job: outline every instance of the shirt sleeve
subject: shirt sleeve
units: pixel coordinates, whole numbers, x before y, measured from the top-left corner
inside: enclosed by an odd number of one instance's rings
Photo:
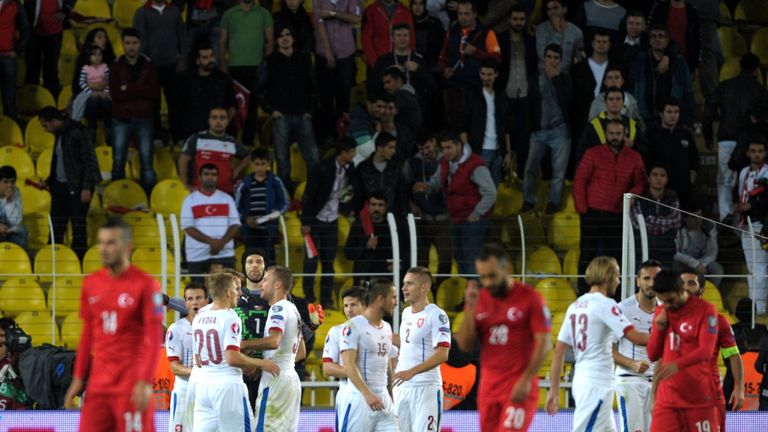
[[[225,323],[224,336],[223,344],[226,350],[240,351],[240,346],[242,338],[242,332],[241,321],[237,314],[233,312],[228,318]]]
[[[243,159],[250,155],[249,151],[248,150],[242,143],[238,142],[235,143],[236,154],[235,156],[240,159]]]
[[[183,357],[182,336],[181,332],[178,331],[179,327],[174,323],[167,330],[165,339],[166,355],[169,362],[174,361],[181,361]]]
[[[195,226],[193,214],[192,209],[192,203],[191,199],[192,195],[188,195],[182,203],[181,210],[181,215],[180,219],[181,225],[182,230]]]
[[[535,294],[532,299],[530,312],[528,313],[531,328],[533,333],[551,333],[551,314],[549,309],[540,294],[536,293]]]
[[[190,137],[186,140],[182,149],[182,154],[194,158],[196,151],[197,135],[195,134]]]
[[[569,325],[570,317],[574,313],[570,307],[567,311],[560,329],[558,333],[557,340],[569,346],[573,346],[573,336],[571,326]]]
[[[656,324],[656,319],[663,309],[663,305],[662,307],[657,307],[653,318],[651,331],[647,347],[647,353],[650,361],[655,362],[663,356],[664,348],[664,343],[666,339],[666,335],[669,330],[669,326],[663,331],[658,328]]]
[[[289,311],[285,310],[282,305],[276,304],[271,307],[268,314],[267,319],[266,333],[264,334],[269,334],[272,330],[276,330],[282,332],[280,333],[285,333],[286,321],[287,314]]]
[[[438,310],[433,316],[433,320],[431,330],[431,336],[435,348],[440,347],[445,347],[450,348],[451,344],[451,335],[449,318],[444,311]]]
[[[230,195],[226,195],[228,199],[227,203],[229,207],[229,226],[239,226],[241,225],[239,212],[238,212],[236,204],[234,200]]]
[[[331,362],[338,363],[340,362],[339,337],[339,328],[334,326],[328,333],[326,337],[323,349],[323,353],[322,358],[323,362]]]
[[[634,328],[634,327],[626,318],[617,303],[612,299],[608,299],[608,302],[602,302],[597,315],[610,330],[613,334],[616,341],[625,335],[625,334]]]
[[[360,329],[354,326],[351,320],[342,325],[341,334],[340,353],[348,350],[357,350],[359,342],[360,336]]]
[[[92,333],[96,330],[91,321],[90,306],[88,299],[88,287],[93,276],[90,276],[85,279],[83,287],[81,291],[81,302],[79,314],[83,324],[80,343],[78,345],[75,361],[75,365],[73,377],[85,379],[89,371],[91,356],[91,346],[93,337]]]
[[[727,319],[724,315],[718,313],[717,317],[718,319],[718,345],[720,349],[725,349],[734,347],[737,345],[733,331]]]

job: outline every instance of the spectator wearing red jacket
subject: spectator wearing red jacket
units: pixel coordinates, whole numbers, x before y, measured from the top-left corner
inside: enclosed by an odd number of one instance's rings
[[[0,94],[2,94],[3,115],[16,119],[17,114],[16,97],[16,87],[18,68],[18,57],[24,53],[26,44],[30,36],[30,27],[25,10],[17,0],[2,0],[0,4]]]
[[[391,34],[393,27],[398,24],[406,24],[411,34],[415,34],[413,18],[407,7],[395,0],[378,0],[366,8],[363,15],[362,23],[361,42],[369,70],[373,67],[380,56],[390,53],[393,49]],[[410,40],[410,49],[415,50],[415,37]]]
[[[594,257],[604,255],[620,258],[621,247],[622,207],[623,194],[630,192],[639,195],[644,192],[646,176],[642,158],[638,152],[624,145],[624,124],[616,120],[609,120],[606,126],[606,135],[607,143],[588,149],[578,166],[573,184],[573,195],[576,211],[581,214],[581,235],[580,240],[581,250],[579,262],[579,274],[583,274],[588,264]],[[587,288],[582,279],[579,290],[585,293]]]

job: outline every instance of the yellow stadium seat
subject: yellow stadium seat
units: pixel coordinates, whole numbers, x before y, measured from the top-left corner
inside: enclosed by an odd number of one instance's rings
[[[718,30],[718,35],[724,56],[726,59],[731,58],[739,58],[748,51],[746,42],[744,38],[735,27],[720,27]]]
[[[102,262],[98,246],[91,246],[86,252],[83,258],[82,269],[84,274],[90,274],[94,272],[99,270],[102,266]]]
[[[720,14],[720,23],[729,22],[733,20],[733,18],[730,10],[726,4],[722,2],[721,1],[719,6]]]
[[[19,315],[15,319],[17,323],[32,339],[32,346],[39,346],[46,343],[50,344],[61,345],[61,340],[58,327],[49,312],[30,312],[24,312]]]
[[[46,301],[44,292],[40,286],[33,277],[25,276],[27,277],[14,277],[9,279],[3,283],[0,289],[0,308],[6,316],[14,316],[20,313],[28,311],[46,311]]]
[[[153,156],[153,165],[159,180],[174,179],[178,180],[179,176],[177,170],[177,162],[170,151],[164,147],[159,149],[155,149]]]
[[[135,249],[131,258],[131,262],[136,266],[159,280],[162,273],[161,257],[162,249],[155,247],[140,247]],[[174,257],[171,251],[167,251],[166,261],[168,275],[172,274],[174,267]]]
[[[580,248],[572,248],[567,251],[563,260],[563,274],[568,275],[578,275],[578,267],[580,252]],[[570,277],[566,279],[569,283],[574,284],[577,282],[577,278],[573,277]]]
[[[572,193],[567,193],[565,197],[565,203],[562,211],[568,213],[577,213],[575,209],[575,204]]]
[[[78,0],[75,4],[73,11],[85,17],[94,18],[103,18],[108,19],[112,18],[110,8],[108,2],[105,0]],[[113,39],[112,44],[119,43],[119,39]]]
[[[53,284],[49,287],[48,292],[47,304],[48,310],[53,311],[55,305],[55,316],[62,317],[79,310],[81,290],[83,282],[83,278],[78,276],[68,276],[66,277],[59,277],[55,278],[55,289]]]
[[[112,208],[118,208],[139,210],[148,208],[148,200],[145,192],[139,184],[131,180],[122,179],[111,182],[105,189],[103,195],[103,208],[108,211]]]
[[[32,213],[24,215],[24,224],[28,231],[28,248],[33,251],[38,250],[50,242],[50,229],[48,217],[48,213]]]
[[[62,110],[66,109],[73,95],[72,91],[72,87],[69,85],[65,85],[62,89],[58,97],[57,102],[57,107]]]
[[[337,219],[338,223],[338,244],[342,246],[346,244],[349,234],[351,227],[349,220],[345,217],[340,217]]]
[[[37,157],[36,166],[36,175],[42,182],[49,177],[50,173],[51,166],[53,154],[54,149],[50,148],[40,153],[41,154]]]
[[[75,350],[79,342],[82,331],[83,324],[79,318],[77,313],[70,313],[63,320],[61,328],[61,338],[64,345],[69,349]]]
[[[62,40],[61,55],[70,55],[77,56],[79,53],[77,39],[73,31],[69,29],[65,29],[62,34]]]
[[[359,84],[366,82],[367,76],[367,66],[363,57],[361,56],[355,56],[356,70],[356,83]]]
[[[536,285],[536,290],[541,293],[549,307],[553,311],[565,311],[570,304],[576,300],[576,296],[574,290],[565,279],[559,278],[546,278],[539,281]]]
[[[752,37],[750,44],[750,52],[751,52],[759,57],[763,65],[768,64],[768,28],[763,27],[758,30]]]
[[[294,212],[288,212],[284,215],[288,241],[290,247],[304,247],[304,239],[301,232],[301,222],[296,213]],[[280,234],[282,237],[282,226],[279,226]]]
[[[466,278],[460,277],[452,277],[446,279],[441,282],[437,290],[436,300],[436,304],[447,312],[451,312],[451,316],[454,314],[455,307],[463,301],[464,295],[468,282]]]
[[[95,148],[98,164],[102,179],[102,184],[108,183],[111,179],[112,168],[113,164],[112,148],[108,146],[99,146]]]
[[[301,152],[297,147],[291,146],[290,156],[291,166],[291,171],[290,175],[292,180],[295,182],[303,182],[307,180],[307,174],[308,168]]]
[[[722,295],[719,290],[711,281],[707,280],[705,284],[704,290],[702,298],[707,301],[713,304],[716,308],[718,312],[723,312],[727,311],[723,303]]]
[[[343,253],[338,253],[334,261],[334,271],[337,275],[336,274],[334,278],[337,283],[341,283],[342,282],[350,276],[342,275],[343,274],[348,274],[353,273],[353,262],[346,259]]]
[[[51,199],[50,193],[46,190],[42,190],[22,182],[16,184],[21,193],[22,197],[23,212],[24,216],[35,213],[50,213]],[[25,217],[24,221],[25,226],[27,221]]]
[[[734,11],[734,20],[752,23],[764,24],[768,23],[768,3],[764,0],[741,0],[737,5]]]
[[[553,250],[546,246],[541,246],[532,252],[527,253],[524,273],[529,283],[532,278],[534,281],[539,279],[536,275],[562,275],[562,270],[559,258]],[[522,268],[522,258],[518,257],[518,268]]]
[[[79,258],[72,249],[64,245],[57,244],[55,245],[47,245],[40,249],[36,255],[34,261],[34,270],[40,281],[44,283],[49,283],[53,280],[51,274],[56,273],[56,276],[63,275],[78,275],[82,274],[82,270]],[[55,265],[52,265],[53,257],[55,251]]]
[[[301,201],[306,187],[306,181],[299,183],[295,190],[293,195],[293,199],[296,200]]]
[[[464,311],[461,311],[457,313],[456,314],[451,321],[451,332],[453,333],[457,333],[460,328],[465,316]]]
[[[41,109],[47,106],[56,106],[56,102],[52,94],[45,88],[40,85],[27,84],[17,90],[17,103],[20,116],[27,119],[34,117]]]
[[[150,205],[152,210],[163,215],[175,214],[180,217],[181,207],[184,200],[189,194],[189,192],[180,180],[166,179],[157,183],[151,192]]]
[[[508,217],[512,216],[518,212],[522,206],[523,200],[522,192],[519,187],[510,181],[504,181],[499,184],[496,203],[494,209],[494,215],[501,217]]]
[[[729,79],[737,77],[740,73],[739,58],[728,58],[722,66],[719,75],[719,79],[721,82]],[[759,68],[755,72],[755,77],[759,83],[763,84],[764,80],[761,72]]]
[[[547,239],[542,220],[535,212],[528,212],[520,214],[523,224],[525,235],[525,243],[527,248],[535,249],[538,246],[547,244]],[[516,220],[512,232],[514,240],[512,244],[516,246],[520,245],[519,234],[519,228]]]
[[[47,149],[53,149],[55,142],[55,136],[43,128],[39,120],[39,116],[34,116],[27,125],[25,132],[26,141],[26,145],[30,153],[34,156],[38,155]]]
[[[136,10],[146,3],[141,0],[115,0],[112,6],[112,14],[117,25],[122,28],[132,27],[133,19]]]
[[[8,276],[12,275],[17,276],[30,277],[32,273],[32,267],[29,257],[23,248],[13,243],[7,242],[2,242],[0,245],[0,262],[2,265],[0,268],[0,280],[4,280]]]
[[[159,228],[156,219],[152,213],[133,211],[123,215],[122,219],[132,227],[132,243],[134,247],[159,247],[160,235]]]
[[[22,148],[25,148],[25,143],[21,128],[19,126],[12,118],[0,115],[0,147],[10,146]]]
[[[579,246],[580,238],[580,218],[577,213],[557,212],[551,219],[548,229],[548,237],[549,243],[555,250],[562,251]]]
[[[22,183],[24,179],[29,179],[35,177],[34,162],[28,153],[23,149],[12,146],[8,146],[0,148],[0,166],[9,165],[15,168],[19,182]]]

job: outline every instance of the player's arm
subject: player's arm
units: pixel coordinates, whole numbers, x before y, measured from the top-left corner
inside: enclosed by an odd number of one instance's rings
[[[666,338],[668,323],[665,307],[659,307],[655,314],[647,347],[647,353],[650,361],[655,362],[659,360],[663,356],[664,344]],[[655,373],[657,373],[659,369],[655,369]]]
[[[369,406],[375,411],[380,411],[384,409],[384,404],[378,396],[372,392],[363,379],[356,363],[357,352],[356,348],[343,351],[341,353],[345,371],[349,380],[358,390],[364,397]]]
[[[307,357],[306,345],[304,341],[304,339],[299,332],[300,336],[299,346],[298,348],[295,360],[295,364],[303,360]]]
[[[258,338],[250,340],[242,340],[239,347],[243,350],[254,350],[258,351],[269,350],[274,350],[278,348],[282,337],[282,331],[279,329],[271,328],[268,333],[268,336],[264,338]]]
[[[175,376],[184,377],[188,377],[191,375],[192,367],[187,367],[181,364],[180,360],[173,360],[169,362],[171,371]]]
[[[614,363],[627,369],[639,374],[642,374],[649,369],[649,363],[645,361],[639,360],[635,360],[625,356],[619,352],[616,343],[612,347],[612,355]]]
[[[524,402],[530,392],[531,381],[536,377],[539,370],[542,366],[551,348],[550,333],[534,333],[534,340],[532,352],[529,362],[522,374],[513,388],[510,398],[511,402],[516,403],[520,403]]]
[[[228,347],[225,351],[225,358],[228,365],[246,370],[249,369],[260,369],[276,376],[279,375],[280,371],[279,367],[273,362],[271,360],[251,358],[243,354],[235,347]]]
[[[473,351],[477,336],[477,329],[475,320],[475,316],[479,295],[479,290],[475,281],[471,281],[467,285],[465,292],[465,297],[464,318],[458,332],[454,335],[458,348],[462,351],[469,353]]]
[[[631,342],[636,345],[643,346],[647,346],[649,341],[650,335],[647,333],[638,331],[633,325],[632,328],[625,331],[624,337],[628,339]]]
[[[744,388],[745,377],[743,363],[737,346],[721,349],[722,356],[729,362],[734,379],[734,386],[732,394],[730,396],[729,402],[732,406],[732,410],[737,411],[742,407],[744,399]]]
[[[322,367],[323,373],[328,376],[339,378],[347,378],[346,369],[342,366],[335,362],[329,359],[325,358],[324,357]]]
[[[556,414],[559,408],[559,398],[560,382],[563,370],[563,366],[565,354],[570,347],[571,346],[559,340],[558,340],[555,346],[554,353],[551,365],[550,376],[550,386],[547,399],[546,410],[550,415]]]
[[[449,345],[447,346],[437,346],[434,353],[424,361],[414,366],[413,368],[395,373],[393,377],[393,384],[397,386],[419,374],[433,369],[438,367],[448,359],[449,353]]]

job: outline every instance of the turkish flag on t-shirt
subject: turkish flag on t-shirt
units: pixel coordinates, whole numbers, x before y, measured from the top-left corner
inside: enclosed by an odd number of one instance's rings
[[[224,203],[220,204],[205,204],[197,205],[192,207],[192,211],[194,219],[198,219],[208,217],[229,217],[229,206]]]

